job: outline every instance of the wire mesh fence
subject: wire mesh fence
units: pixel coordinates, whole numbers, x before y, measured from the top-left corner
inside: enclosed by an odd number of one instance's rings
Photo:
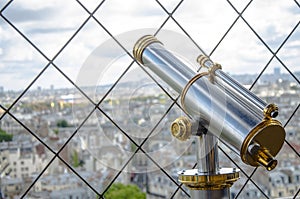
[[[183,112],[178,102],[178,94],[170,89],[153,74],[136,62],[131,53],[132,43],[126,41],[127,37],[122,37],[121,33],[141,28],[150,28],[148,34],[161,35],[166,29],[178,32],[185,37],[195,53],[207,55],[221,63],[226,72],[232,73],[234,77],[265,100],[277,103],[281,109],[280,119],[288,132],[282,151],[277,155],[280,163],[277,170],[269,173],[260,168],[253,168],[242,163],[239,157],[224,145],[220,144],[220,164],[241,169],[241,178],[231,189],[231,198],[248,198],[299,197],[300,185],[299,105],[300,107],[299,42],[300,5],[298,1],[222,1],[193,1],[189,0],[173,1],[127,1],[123,2],[114,0],[92,1],[25,1],[13,0],[0,2],[1,26],[0,67],[1,73],[0,88],[0,129],[14,135],[13,142],[2,142],[0,147],[1,191],[3,196],[10,198],[16,196],[27,198],[61,198],[65,197],[82,198],[104,198],[110,187],[117,182],[137,184],[146,193],[148,198],[190,198],[189,191],[177,181],[176,169],[185,168],[194,168],[196,160],[193,154],[195,147],[192,140],[185,144],[174,141],[168,133],[168,124]],[[83,66],[92,67],[87,59],[98,46],[108,40],[111,42],[99,51],[104,54],[107,48],[113,49],[123,56],[112,62],[112,55],[104,57],[111,68],[118,69],[104,71],[104,76],[94,82],[94,87],[84,85],[78,78],[78,74],[82,74]],[[252,73],[252,75],[234,75],[239,70]],[[179,150],[174,158],[172,153],[162,154],[175,149]],[[89,70],[88,81],[95,72]],[[185,55],[194,57],[193,53]],[[226,71],[226,65],[231,66]]]

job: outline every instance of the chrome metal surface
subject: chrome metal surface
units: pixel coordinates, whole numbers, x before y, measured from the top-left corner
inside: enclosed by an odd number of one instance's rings
[[[225,189],[215,190],[191,190],[190,193],[192,199],[229,199],[230,197],[230,193],[229,188],[223,188]]]
[[[199,171],[200,172],[210,174],[214,174],[218,173],[219,167],[218,150],[217,139],[214,135],[208,134],[204,134],[201,136],[197,137],[197,145],[198,143],[197,150],[197,167]]]
[[[220,171],[219,166],[218,152],[218,148],[217,144],[216,137],[210,134],[203,134],[197,138],[198,145],[197,150],[197,167],[198,171],[197,175],[205,175],[208,179],[212,175],[222,175],[227,172],[224,172]],[[218,189],[212,189],[212,190],[208,188],[205,190],[200,190],[202,189],[195,190],[191,189],[190,194],[191,192],[191,198],[194,199],[213,199],[217,198],[224,199],[229,199],[230,197],[230,188],[225,186],[226,187],[221,187]],[[228,173],[240,172],[236,171],[233,170],[229,172]],[[225,181],[227,180],[225,179],[220,179]]]
[[[231,187],[233,183],[239,179],[239,169],[229,168],[219,168],[218,149],[216,138],[213,134],[208,133],[197,136],[198,140],[197,145],[197,169],[185,170],[178,172],[179,177],[179,181],[189,188],[191,190],[197,190],[196,192],[192,191],[192,198],[229,198],[229,187]]]
[[[267,105],[267,103],[255,95],[232,78],[221,70],[217,70],[215,73],[217,77],[216,80],[219,81],[224,81],[220,84],[225,87],[228,94],[235,96],[237,100],[239,100],[241,103],[250,108],[256,113],[257,113],[262,116],[264,116],[260,114],[262,114],[264,109]],[[214,64],[210,59],[206,59],[203,63],[204,67],[211,68]]]
[[[278,108],[276,105],[272,104],[268,104],[264,101],[255,95],[232,78],[221,70],[219,70],[215,71],[216,78],[215,76],[215,82],[225,88],[226,94],[230,95],[246,107],[254,114],[261,115],[259,116],[266,117],[266,112],[269,111],[268,115],[270,116],[268,117],[276,118],[278,115]],[[198,63],[203,67],[210,69],[214,66],[214,64],[210,59],[203,55],[200,55],[197,59]]]

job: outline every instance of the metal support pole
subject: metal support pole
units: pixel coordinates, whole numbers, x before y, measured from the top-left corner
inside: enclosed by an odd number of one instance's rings
[[[197,137],[197,162],[198,172],[207,176],[213,175],[217,175],[219,171],[219,163],[217,138],[213,135],[208,133],[209,134],[204,134],[201,136]],[[229,187],[224,187],[224,188],[213,190],[208,189],[204,190],[191,190],[191,198],[194,199],[229,199],[230,197],[230,192]]]
[[[192,190],[190,191],[191,197],[193,199],[229,199],[230,197],[230,193],[229,188],[223,188],[225,189],[217,190]]]
[[[214,136],[210,134],[206,134],[199,137],[198,140],[198,150],[197,154],[198,164],[198,168],[189,170],[183,170],[178,173],[179,177],[179,181],[189,188],[191,192],[192,199],[214,199],[218,198],[225,199],[230,199],[230,192],[229,188],[231,187],[233,183],[239,179],[239,170],[232,168],[219,168],[218,154],[217,143]]]
[[[197,161],[198,171],[202,173],[214,174],[218,174],[217,173],[219,169],[218,148],[217,144],[217,140],[215,136],[210,134],[202,134],[204,135],[198,137],[197,142],[198,145],[197,150]]]

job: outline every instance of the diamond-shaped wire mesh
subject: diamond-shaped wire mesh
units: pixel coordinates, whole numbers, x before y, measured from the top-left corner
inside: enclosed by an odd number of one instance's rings
[[[87,1],[32,0],[28,1],[13,0],[0,2],[0,42],[0,130],[13,135],[13,142],[0,142],[0,197],[9,198],[17,197],[34,198],[103,198],[113,183],[136,184],[147,194],[147,198],[190,198],[189,191],[177,181],[176,171],[195,167],[195,144],[191,140],[184,149],[169,134],[168,124],[183,112],[177,102],[178,94],[162,82],[153,74],[137,64],[130,53],[134,41],[127,41],[127,37],[117,36],[123,32],[144,28],[147,34],[159,35],[165,30],[171,30],[184,35],[192,49],[187,57],[193,59],[196,54],[204,53],[222,64],[225,72],[227,72],[263,99],[278,104],[280,108],[280,119],[286,128],[287,136],[282,150],[278,155],[279,164],[276,170],[268,173],[260,168],[253,168],[242,163],[239,156],[220,143],[220,164],[241,169],[241,179],[235,183],[231,189],[231,198],[263,198],[286,197],[296,198],[300,196],[300,123],[299,119],[300,93],[300,43],[300,4],[295,0],[261,1],[257,0],[249,1],[225,0],[219,1],[187,0],[115,1],[117,0]],[[101,52],[109,69],[97,62],[94,52]],[[85,72],[93,86],[86,86],[78,76]],[[105,73],[99,79],[91,80],[100,68]],[[94,50],[108,40],[112,41],[103,49]],[[106,53],[106,49],[120,55],[118,59]],[[95,60],[92,64],[87,57]],[[82,70],[86,66],[92,70]],[[236,75],[241,72],[250,74]]]

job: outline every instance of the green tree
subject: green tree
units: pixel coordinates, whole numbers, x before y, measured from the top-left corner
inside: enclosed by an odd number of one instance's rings
[[[72,159],[72,166],[76,168],[80,166],[80,161],[79,160],[78,153],[75,149],[73,152]]]
[[[75,168],[80,167],[84,165],[84,161],[79,159],[79,156],[77,151],[75,150],[74,149],[72,156],[71,155],[72,161],[72,166]]]
[[[5,131],[0,128],[0,142],[4,141],[9,142],[7,141],[12,141],[13,135],[11,134],[7,134],[6,131]]]
[[[69,126],[68,122],[64,119],[60,120],[57,122],[57,127],[63,127],[61,128],[69,127]]]
[[[53,131],[55,135],[58,135],[59,134],[59,130],[58,129],[54,129]]]
[[[114,183],[108,190],[104,195],[105,199],[146,199],[146,193],[142,192],[136,185],[128,184],[130,185],[125,185],[121,183]]]

